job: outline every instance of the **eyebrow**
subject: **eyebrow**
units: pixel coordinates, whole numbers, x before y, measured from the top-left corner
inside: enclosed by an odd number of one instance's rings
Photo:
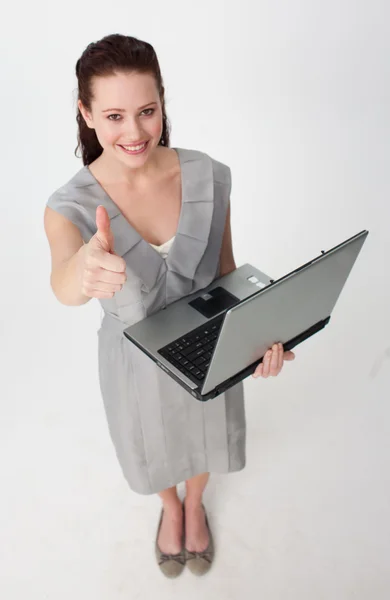
[[[117,108],[110,108],[102,111],[102,113],[108,112],[110,111],[125,112],[126,112],[125,109]],[[141,110],[153,104],[157,104],[157,102],[151,102],[141,107],[137,110]]]

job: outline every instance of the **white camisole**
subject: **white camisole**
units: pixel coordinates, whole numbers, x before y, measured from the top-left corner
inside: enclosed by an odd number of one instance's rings
[[[175,238],[175,236],[172,237],[172,238],[163,244],[159,246],[153,245],[155,244],[150,244],[155,250],[161,254],[163,258],[166,258],[168,254],[173,242]]]

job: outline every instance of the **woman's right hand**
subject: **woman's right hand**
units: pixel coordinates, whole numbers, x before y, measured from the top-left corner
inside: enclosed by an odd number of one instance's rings
[[[80,255],[81,259],[80,269],[81,275],[82,292],[85,296],[93,298],[112,298],[116,292],[120,291],[127,278],[126,273],[126,264],[125,260],[114,252],[114,238],[111,230],[109,217],[106,209],[102,206],[98,206],[96,210],[96,219],[97,231],[87,244],[84,245],[83,251]]]

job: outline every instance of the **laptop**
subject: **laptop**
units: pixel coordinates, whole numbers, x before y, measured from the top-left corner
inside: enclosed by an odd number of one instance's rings
[[[275,281],[249,263],[244,264],[230,273],[216,279],[207,287],[172,303],[163,309],[128,327],[123,332],[126,338],[146,354],[169,376],[200,401],[207,401],[218,396],[253,373],[261,362],[267,350],[276,342],[282,342],[286,352],[323,329],[329,323],[332,312],[369,232],[364,230],[327,251]]]

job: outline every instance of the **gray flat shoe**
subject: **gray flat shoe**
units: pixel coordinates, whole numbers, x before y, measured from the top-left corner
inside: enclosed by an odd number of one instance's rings
[[[214,557],[215,550],[214,549],[214,543],[212,534],[210,529],[206,511],[204,505],[202,504],[203,509],[205,512],[206,525],[208,530],[209,538],[209,542],[208,546],[204,551],[200,552],[193,552],[185,549],[186,563],[190,571],[194,574],[199,576],[203,575],[209,571],[211,567]],[[184,505],[183,510],[184,512]]]
[[[160,549],[157,542],[161,526],[163,515],[163,509],[162,509],[156,537],[155,546],[155,551],[157,562],[162,572],[166,577],[170,578],[174,578],[179,576],[182,572],[186,563],[185,553],[184,548],[184,524],[183,527],[183,537],[182,550],[177,554],[171,554],[163,553]]]

